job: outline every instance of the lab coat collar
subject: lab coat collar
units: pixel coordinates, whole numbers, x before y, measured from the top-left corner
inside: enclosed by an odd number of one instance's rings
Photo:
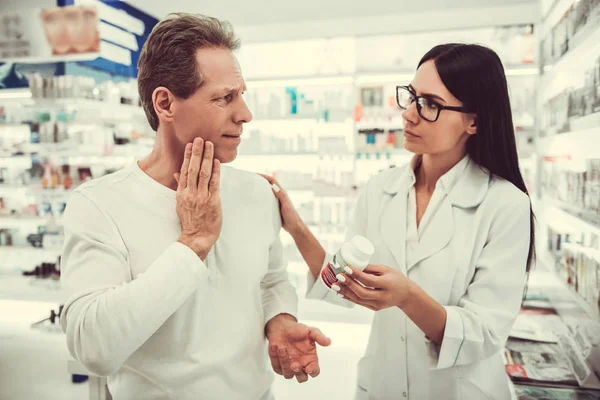
[[[445,175],[441,179],[445,189],[449,189],[448,198],[452,205],[462,208],[470,208],[478,206],[483,200],[489,186],[491,176],[487,170],[477,164],[467,155],[463,160],[456,165],[450,173]],[[384,192],[390,195],[395,195],[399,192],[403,193],[407,193],[409,189],[414,183],[414,168],[420,160],[420,156],[415,156],[410,164],[391,175],[385,183],[383,188]]]

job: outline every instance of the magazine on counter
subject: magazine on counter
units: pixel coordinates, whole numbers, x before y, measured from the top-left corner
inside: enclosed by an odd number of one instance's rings
[[[514,386],[516,395],[518,400],[600,400],[600,391],[591,391],[579,389],[554,388],[546,387],[529,386],[516,384]]]
[[[553,343],[543,343],[509,339],[503,354],[505,364],[506,372],[514,382],[530,382],[559,384],[577,387],[578,385],[577,380],[570,368],[566,358],[562,355],[560,346]]]
[[[518,316],[514,324],[510,333],[510,337],[520,339],[540,342],[553,343],[557,343],[559,339],[557,334],[566,331],[566,328],[558,315],[550,314],[543,310],[535,311],[530,310],[526,311],[522,311]]]

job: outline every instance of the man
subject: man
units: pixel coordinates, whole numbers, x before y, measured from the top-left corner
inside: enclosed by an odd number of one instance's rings
[[[287,277],[279,234],[281,223],[277,204],[267,182],[255,174],[220,166],[235,159],[243,126],[253,118],[242,97],[246,85],[233,52],[240,45],[228,23],[206,17],[178,14],[157,25],[144,45],[139,62],[138,89],[149,123],[157,133],[155,147],[148,157],[118,172],[82,185],[70,198],[65,215],[66,237],[62,261],[62,283],[69,296],[61,322],[71,354],[93,373],[109,376],[108,385],[114,399],[211,399],[220,400],[273,399],[269,389],[273,379],[267,368],[266,335],[272,367],[278,373],[301,382],[320,374],[315,342],[326,347],[331,342],[316,329],[296,323],[297,296]]]

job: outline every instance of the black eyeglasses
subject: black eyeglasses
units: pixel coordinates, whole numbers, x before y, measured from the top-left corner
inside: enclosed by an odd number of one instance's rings
[[[409,86],[396,86],[396,98],[398,106],[405,111],[414,102],[416,102],[417,111],[420,117],[429,122],[436,122],[442,110],[457,111],[455,112],[467,113],[471,112],[466,107],[444,106],[427,97],[417,96]]]

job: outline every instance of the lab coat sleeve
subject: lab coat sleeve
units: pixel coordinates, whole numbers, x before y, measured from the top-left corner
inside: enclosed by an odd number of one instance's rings
[[[524,194],[504,206],[492,223],[486,243],[476,264],[475,275],[465,294],[459,301],[458,306],[446,306],[447,318],[442,346],[436,346],[433,342],[429,342],[438,358],[434,370],[478,362],[495,354],[504,347],[520,308],[526,276],[526,265],[530,240],[530,199]]]
[[[287,263],[284,256],[282,243],[279,234],[281,230],[281,219],[277,201],[273,196],[271,207],[271,220],[273,221],[274,239],[270,246],[268,270],[261,282],[262,298],[262,304],[265,324],[274,317],[280,314],[289,314],[297,318],[298,311],[298,298],[294,286],[290,283],[287,270]]]
[[[121,366],[187,299],[197,289],[200,282],[207,278],[208,270],[198,256],[186,246],[177,242],[170,245],[145,271],[133,280],[129,266],[127,249],[114,223],[91,199],[81,192],[75,192],[69,200],[64,216],[65,239],[61,261],[61,285],[68,299],[59,323],[65,333],[69,351],[87,370],[100,376],[109,376],[115,373]]]
[[[355,304],[340,297],[326,286],[320,279],[315,279],[312,273],[308,270],[307,277],[307,289],[306,298],[313,299],[324,300],[332,304],[342,306],[348,308],[352,308]],[[351,220],[345,235],[345,242],[349,241],[356,235],[366,236],[367,228],[367,198],[368,188],[372,181],[368,181],[367,188],[360,195],[355,208],[353,217]],[[327,253],[321,270],[333,259],[333,254]]]

